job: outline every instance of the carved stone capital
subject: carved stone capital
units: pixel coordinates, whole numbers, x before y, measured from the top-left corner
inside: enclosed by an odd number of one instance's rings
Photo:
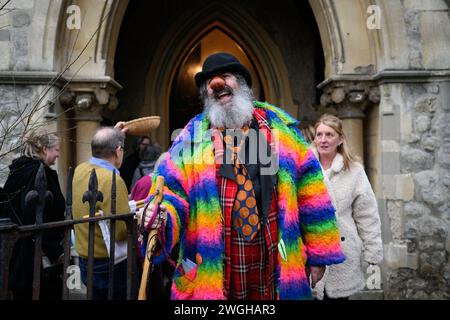
[[[94,113],[105,108],[112,111],[118,108],[118,98],[115,96],[118,91],[122,89],[122,86],[113,79],[109,77],[102,77],[104,78],[80,79],[72,79],[67,85],[65,91],[60,94],[59,100],[62,106],[67,109],[74,108],[76,113]]]
[[[81,94],[83,95],[78,95],[75,99],[74,107],[75,115],[74,119],[77,121],[92,121],[101,122],[102,118],[101,113],[102,115],[103,106],[97,103],[93,103],[94,97],[88,94]]]
[[[61,105],[66,109],[72,109],[74,113],[74,120],[79,121],[93,121],[102,122],[102,114],[105,108],[111,111],[116,110],[119,104],[119,102],[116,96],[111,94],[104,90],[100,89],[89,92],[82,92],[66,91],[60,94],[59,100]]]
[[[76,111],[88,111],[93,106],[95,97],[91,94],[79,94],[75,96],[74,106],[76,109]]]
[[[350,118],[361,119],[365,117],[364,112],[368,105],[378,103],[380,100],[380,95],[378,86],[375,83],[367,81],[331,81],[322,87],[323,92],[320,101],[322,107],[335,109],[338,117],[342,119]]]

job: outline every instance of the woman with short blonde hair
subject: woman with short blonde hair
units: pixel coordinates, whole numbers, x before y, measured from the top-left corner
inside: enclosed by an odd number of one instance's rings
[[[24,141],[23,155],[29,158],[37,160],[41,160],[45,162],[50,162],[46,165],[53,165],[59,155],[59,148],[60,140],[58,136],[54,133],[50,132],[46,129],[40,128],[41,129],[34,130],[27,134]],[[56,147],[58,150],[58,156],[54,156],[53,155],[51,159],[47,159],[47,153],[55,149]]]
[[[56,134],[41,128],[30,132],[25,138],[22,155],[14,160],[9,167],[10,171],[3,192],[7,201],[0,213],[0,217],[9,218],[14,223],[20,226],[25,225],[31,225],[36,223],[36,205],[26,201],[26,196],[30,191],[35,189],[35,179],[40,168],[44,169],[47,186],[47,190],[53,194],[52,201],[47,202],[44,209],[43,222],[52,222],[64,220],[65,201],[61,191],[56,171],[49,167],[54,164],[59,155],[60,140]],[[50,229],[43,234],[42,245],[43,259],[50,263],[51,267],[42,269],[42,275],[40,299],[49,300],[61,299],[62,287],[62,258],[63,249],[61,243],[63,239],[63,229]],[[20,239],[15,243],[10,262],[9,285],[14,300],[31,300],[34,262],[34,243],[33,237],[25,237]]]

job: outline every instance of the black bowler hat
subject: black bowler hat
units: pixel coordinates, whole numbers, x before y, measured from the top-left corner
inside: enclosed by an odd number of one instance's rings
[[[210,55],[205,61],[202,68],[202,71],[195,75],[195,80],[198,87],[200,87],[202,83],[212,76],[216,74],[227,72],[234,72],[242,75],[250,88],[252,84],[251,76],[249,72],[239,61],[236,57],[228,53],[221,52]]]

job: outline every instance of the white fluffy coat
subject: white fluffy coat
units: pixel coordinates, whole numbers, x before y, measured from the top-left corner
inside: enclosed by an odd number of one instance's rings
[[[323,299],[325,289],[330,298],[347,297],[365,288],[365,279],[362,265],[364,261],[370,264],[379,264],[383,258],[380,217],[375,196],[363,167],[359,163],[352,164],[349,170],[344,170],[344,164],[342,155],[337,153],[329,170],[324,171],[325,180],[336,209],[336,216],[341,239],[341,246],[346,258],[344,262],[336,265],[328,266],[322,280],[316,284],[315,293],[318,299]],[[317,150],[314,150],[317,156]]]

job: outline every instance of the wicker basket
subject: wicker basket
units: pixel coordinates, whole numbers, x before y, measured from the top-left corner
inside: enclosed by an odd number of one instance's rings
[[[146,136],[150,135],[151,132],[159,126],[160,122],[160,117],[158,116],[151,116],[147,117],[144,117],[132,120],[125,123],[124,128],[128,128],[127,133],[127,134],[137,136]]]

